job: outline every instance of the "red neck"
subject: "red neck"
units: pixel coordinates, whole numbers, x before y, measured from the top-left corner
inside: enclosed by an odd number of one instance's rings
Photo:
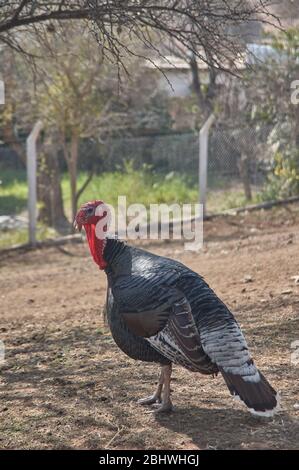
[[[96,227],[96,225],[92,224],[86,224],[84,226],[86,233],[87,238],[89,245],[90,251],[96,264],[98,264],[98,265],[100,269],[104,269],[107,265],[107,263],[104,259],[104,255],[103,254],[106,243],[106,239],[99,239],[96,235],[95,231]]]

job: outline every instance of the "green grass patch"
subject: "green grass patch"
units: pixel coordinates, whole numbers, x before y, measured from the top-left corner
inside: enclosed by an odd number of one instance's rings
[[[19,229],[17,230],[10,230],[0,231],[0,250],[6,248],[16,245],[28,243],[28,229]],[[42,241],[51,238],[55,238],[57,235],[56,231],[53,229],[45,226],[41,224],[38,224],[37,231],[37,240]]]
[[[172,172],[167,175],[161,175],[145,167],[141,170],[135,170],[131,164],[127,162],[124,169],[95,176],[81,196],[78,204],[95,199],[102,199],[116,208],[119,194],[127,197],[127,206],[134,203],[144,204],[147,208],[151,204],[198,203],[198,189],[193,177]],[[0,215],[18,214],[27,208],[27,184],[25,171],[3,170],[0,177]],[[245,198],[243,189],[240,183],[226,181],[223,185],[211,183],[207,198],[207,204],[208,212],[218,212],[228,209],[244,206],[249,203]],[[0,232],[0,248],[27,242],[27,230]],[[70,217],[71,208],[70,187],[68,175],[63,173],[62,180],[62,189],[66,214]],[[53,231],[39,224],[38,239],[42,240],[55,235]],[[78,174],[78,189],[82,186],[87,176],[83,171]],[[253,199],[250,203],[258,203],[261,199],[261,194],[253,190]]]
[[[91,182],[81,196],[78,204],[95,199],[103,199],[107,203],[116,206],[119,194],[127,197],[127,205],[135,203],[143,204],[148,208],[150,204],[159,203],[180,203],[197,202],[198,194],[197,189],[188,178],[174,173],[164,176],[152,172],[148,169],[141,170],[134,170],[130,165],[126,165],[125,171],[116,171],[94,176]],[[63,195],[66,208],[70,208],[70,187],[67,175],[64,175],[62,181]],[[80,188],[86,179],[86,174],[80,173],[78,179],[78,188]]]
[[[209,213],[221,212],[226,210],[245,206],[251,204],[256,204],[260,202],[260,193],[256,191],[252,191],[252,200],[248,201],[245,197],[243,189],[239,187],[229,189],[225,190],[209,191],[207,198],[207,208]]]
[[[95,175],[79,200],[79,204],[90,200],[102,199],[113,206],[117,205],[118,195],[123,195],[127,197],[127,205],[135,203],[144,204],[147,208],[151,204],[194,203],[198,201],[198,187],[188,176],[171,173],[165,176],[152,172],[148,169],[134,170],[128,165],[124,171],[117,171]],[[27,205],[27,190],[26,172],[7,170],[1,172],[0,197],[0,215],[17,214],[26,209]],[[241,184],[235,184],[227,189],[219,187],[208,191],[207,204],[209,212],[216,212],[248,204]],[[70,215],[71,200],[69,179],[67,174],[62,175],[62,186],[64,202],[66,213]],[[87,176],[83,171],[78,174],[78,189],[82,186]],[[253,190],[253,199],[250,203],[255,203],[261,201],[261,194]]]

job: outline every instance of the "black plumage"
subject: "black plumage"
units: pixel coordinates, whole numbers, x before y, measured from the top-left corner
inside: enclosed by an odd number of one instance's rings
[[[222,373],[232,395],[237,395],[251,408],[257,412],[266,412],[275,408],[277,404],[276,393],[255,366],[249,354],[246,342],[237,322],[227,307],[216,295],[202,277],[177,261],[156,255],[140,249],[129,246],[117,240],[108,239],[103,254],[107,263],[106,272],[108,279],[107,316],[112,335],[118,346],[128,355],[134,359],[163,364],[175,363],[195,372],[206,374]]]

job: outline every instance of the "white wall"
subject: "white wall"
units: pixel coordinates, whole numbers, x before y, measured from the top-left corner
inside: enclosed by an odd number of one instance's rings
[[[169,97],[184,97],[188,96],[191,92],[192,82],[192,76],[191,71],[187,69],[183,70],[179,70],[175,69],[168,70],[164,72],[172,86],[172,89],[166,78],[158,70],[159,76],[158,85],[160,90],[165,92]],[[203,84],[208,84],[208,74],[204,71],[200,71],[200,78]]]

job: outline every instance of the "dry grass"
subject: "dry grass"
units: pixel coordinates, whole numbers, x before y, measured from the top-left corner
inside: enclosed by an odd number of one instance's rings
[[[283,412],[269,421],[256,419],[231,399],[221,377],[215,379],[191,373],[175,366],[172,385],[175,413],[163,416],[155,416],[136,404],[137,399],[150,393],[157,378],[157,367],[130,360],[118,350],[101,320],[100,313],[104,302],[106,282],[104,274],[100,273],[89,257],[86,247],[70,247],[65,250],[47,249],[15,256],[0,260],[1,303],[0,338],[6,344],[6,361],[1,367],[0,400],[0,448],[46,448],[189,449],[252,449],[269,448],[298,449],[299,421],[299,410],[293,407],[299,400],[299,368],[290,363],[290,343],[299,338],[299,288],[290,277],[298,275],[299,229],[298,208],[293,207],[290,211],[282,210],[206,223],[204,250],[197,255],[183,251],[180,244],[156,244],[148,249],[179,259],[195,270],[203,274],[222,299],[231,307],[242,326],[256,361],[274,386],[282,392]],[[244,283],[245,275],[252,276],[252,282]]]

